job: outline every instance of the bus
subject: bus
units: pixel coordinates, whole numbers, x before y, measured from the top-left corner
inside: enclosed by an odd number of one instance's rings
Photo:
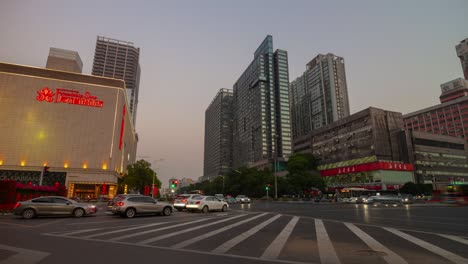
[[[364,188],[358,187],[348,187],[350,188],[345,188],[341,189],[340,194],[341,201],[348,203],[356,203],[357,199],[361,196],[372,196],[376,195],[376,191],[374,190],[369,190]]]
[[[454,184],[450,184],[446,185],[443,201],[445,203],[464,205],[468,205],[468,183],[452,183]]]

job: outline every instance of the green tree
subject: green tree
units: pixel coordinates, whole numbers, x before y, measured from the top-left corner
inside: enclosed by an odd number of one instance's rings
[[[142,159],[131,165],[127,166],[127,175],[122,179],[122,184],[128,186],[129,190],[135,190],[143,193],[145,186],[150,186],[153,182],[153,176],[154,178],[154,183],[158,189],[161,187],[161,183],[157,176],[156,172],[153,171],[150,163]]]
[[[287,175],[287,179],[290,186],[289,188],[295,192],[303,195],[309,192],[312,188],[316,188],[322,190],[326,187],[325,181],[323,179],[317,169],[317,164],[318,160],[310,154],[295,154],[290,157],[287,165],[289,174]]]

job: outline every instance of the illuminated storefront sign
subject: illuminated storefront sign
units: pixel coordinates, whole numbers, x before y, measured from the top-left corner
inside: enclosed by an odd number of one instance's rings
[[[355,165],[337,168],[324,170],[320,171],[321,176],[331,176],[347,174],[352,173],[356,173],[369,171],[382,170],[406,171],[413,171],[414,169],[413,164],[400,163],[390,162],[384,162],[380,161],[376,162]]]
[[[43,88],[38,91],[37,92],[36,100],[42,102],[42,101],[49,102],[62,103],[85,106],[103,108],[103,101],[98,99],[97,97],[92,95],[88,92],[82,94],[78,91],[59,88],[57,88],[55,92],[47,87]]]

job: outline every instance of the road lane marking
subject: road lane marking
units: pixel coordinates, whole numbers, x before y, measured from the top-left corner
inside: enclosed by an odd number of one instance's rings
[[[142,231],[142,232],[133,233],[117,237],[111,238],[110,241],[115,241],[124,239],[141,235],[152,233],[160,231],[174,228],[178,227],[195,223],[205,221],[210,219],[212,218],[204,218],[206,219],[201,219],[193,221],[183,223],[174,225],[172,225],[160,228]]]
[[[177,248],[175,249],[183,248],[199,241],[204,239],[215,235],[238,226],[256,219],[265,215],[267,214],[261,214],[241,221],[224,227],[207,233],[179,243],[172,246],[172,248]]]
[[[407,264],[407,262],[401,257],[394,252],[383,245],[363,231],[354,225],[350,223],[344,223],[349,229],[374,251],[383,252],[387,255],[381,257],[388,263],[393,264],[393,263],[400,264]]]
[[[468,263],[468,259],[466,259],[458,255],[431,244],[420,239],[405,233],[393,228],[388,228],[384,227],[383,229],[384,229],[411,242],[419,246],[428,250],[433,253],[437,254],[455,263],[460,264],[464,264]]]
[[[155,223],[146,225],[142,225],[134,227],[129,228],[110,231],[102,233],[92,234],[93,235],[84,236],[84,238],[91,238],[99,236],[107,235],[112,234],[124,232],[133,230],[145,228],[159,225],[166,224],[169,222],[158,222],[160,223]]]
[[[247,231],[228,241],[211,251],[211,252],[221,254],[225,253],[235,246],[249,237],[253,235],[280,217],[281,217],[281,215],[277,215],[273,217],[254,227]]]
[[[292,232],[300,217],[296,216],[294,216],[286,226],[276,238],[268,247],[264,252],[260,258],[263,259],[267,259],[271,260],[273,259],[277,259],[281,251],[288,239]]]
[[[93,228],[91,229],[87,229],[75,231],[62,233],[63,232],[53,232],[55,233],[63,235],[61,236],[66,236],[78,234],[83,233],[95,231],[105,229],[107,228]]]
[[[439,234],[441,236],[448,239],[459,242],[460,243],[464,243],[462,244],[468,245],[468,240],[466,240],[460,237],[456,236],[449,235]]]
[[[329,237],[325,227],[323,221],[318,219],[315,219],[316,238],[319,252],[320,259],[322,264],[337,264],[341,263],[336,253],[332,243]]]
[[[143,245],[147,244],[164,239],[184,233],[199,229],[206,227],[224,222],[235,219],[246,215],[238,215],[236,216],[224,219],[210,223],[194,227],[176,232],[167,234],[162,236],[155,237],[138,242],[135,244]]]
[[[21,248],[4,245],[0,245],[0,249],[2,250],[13,251],[19,253],[5,259],[1,261],[0,260],[0,264],[15,264],[19,263],[24,264],[34,264],[39,262],[50,254],[50,253],[40,251],[32,250]]]

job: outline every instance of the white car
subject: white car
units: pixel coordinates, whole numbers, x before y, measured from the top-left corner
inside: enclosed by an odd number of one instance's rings
[[[192,211],[200,211],[204,213],[208,213],[209,211],[216,210],[220,210],[224,212],[227,211],[227,210],[229,206],[227,202],[222,201],[217,198],[213,196],[195,196],[187,201],[186,207],[187,211],[191,212]]]

